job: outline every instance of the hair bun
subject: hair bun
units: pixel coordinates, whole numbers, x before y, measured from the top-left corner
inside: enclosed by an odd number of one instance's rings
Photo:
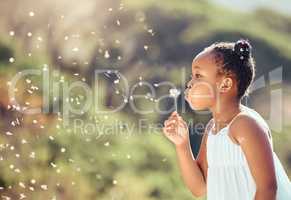
[[[250,43],[247,40],[241,39],[237,41],[234,46],[234,52],[238,55],[240,60],[248,60],[250,57],[251,51],[251,47]]]

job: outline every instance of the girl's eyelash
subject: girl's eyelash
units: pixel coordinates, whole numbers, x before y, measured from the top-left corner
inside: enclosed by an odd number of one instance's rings
[[[190,75],[190,79],[188,83],[187,84],[187,85],[189,88],[192,83],[193,79],[193,75]],[[202,75],[197,73],[195,75],[194,73],[195,79],[198,79],[202,77]],[[199,77],[196,76],[199,75]]]
[[[195,74],[198,79],[198,75],[200,79],[201,75],[202,74]]]

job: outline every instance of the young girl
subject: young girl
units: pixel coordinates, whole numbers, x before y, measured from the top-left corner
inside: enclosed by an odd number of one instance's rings
[[[176,150],[183,179],[185,183],[195,197],[207,195],[207,200],[291,200],[291,184],[287,175],[283,168],[279,159],[273,150],[273,146],[271,132],[266,122],[256,111],[241,104],[242,97],[248,94],[248,89],[254,78],[255,70],[254,61],[251,52],[251,47],[248,41],[244,40],[240,40],[234,43],[228,42],[215,43],[206,48],[194,58],[192,65],[192,79],[188,84],[185,93],[185,97],[192,109],[199,110],[210,109],[213,117],[206,126],[203,136],[199,152],[195,160],[190,147],[188,127],[185,122],[177,112],[173,112],[164,125],[163,131],[167,138],[175,144]]]

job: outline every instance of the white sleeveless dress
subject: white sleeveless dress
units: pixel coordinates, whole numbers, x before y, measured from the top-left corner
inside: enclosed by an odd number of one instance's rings
[[[207,200],[253,200],[256,192],[256,185],[248,166],[247,161],[241,147],[233,142],[228,135],[228,129],[231,123],[236,118],[234,117],[229,124],[218,132],[213,134],[210,129],[207,139],[207,158],[208,164],[207,187]],[[273,156],[276,173],[276,177],[278,185],[276,200],[291,200],[291,183],[282,165],[275,152],[273,151]],[[264,119],[254,110],[245,106],[242,106],[242,112],[246,112],[257,120],[261,125],[269,130],[268,126]],[[270,140],[271,148],[273,149],[273,143],[271,138]]]

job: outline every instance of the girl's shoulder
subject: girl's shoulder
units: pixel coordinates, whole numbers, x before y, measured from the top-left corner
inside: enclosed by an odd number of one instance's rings
[[[244,117],[247,118],[249,118],[250,121],[254,121],[257,125],[264,129],[264,130],[270,134],[271,132],[269,127],[266,121],[262,116],[261,114],[260,114],[255,110],[249,107],[245,106],[241,107],[243,108]]]
[[[236,118],[230,126],[229,131],[232,137],[233,137],[238,141],[243,139],[244,138],[248,137],[249,134],[251,138],[252,137],[255,136],[254,139],[256,136],[253,134],[263,134],[267,135],[272,147],[272,139],[270,130],[267,123],[261,115],[253,109],[249,108],[245,106],[243,110]]]

